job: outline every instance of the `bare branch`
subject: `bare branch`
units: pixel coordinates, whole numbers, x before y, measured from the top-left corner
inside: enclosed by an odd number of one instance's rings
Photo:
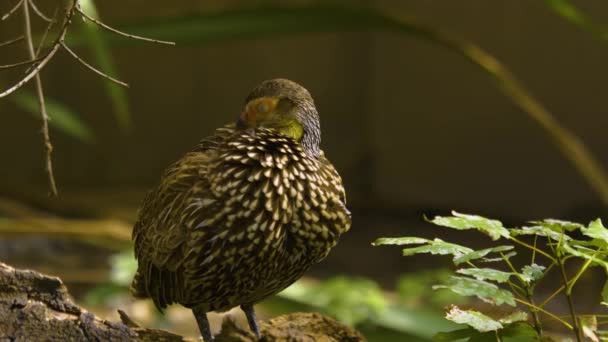
[[[42,59],[39,58],[37,59],[24,61],[6,65],[0,65],[0,69],[8,69],[20,66],[25,65],[33,64],[38,62]]]
[[[47,113],[41,78],[37,72],[35,75],[35,81],[36,91],[40,113],[42,118],[42,128],[43,138],[46,154],[46,170],[50,189],[50,193],[53,197],[57,195],[57,189],[52,164],[52,152],[53,148],[51,143],[48,124],[49,118]],[[29,53],[31,59],[34,60],[36,57],[33,42],[29,9],[29,1],[27,0],[23,2],[24,21],[25,25],[24,29]]]
[[[3,21],[7,19],[16,11],[17,11],[24,2],[24,0],[20,0],[11,10],[0,18],[0,21]]]
[[[79,8],[76,10],[85,18],[105,29],[119,35],[134,39],[151,42],[155,43],[171,45],[175,45],[175,42],[165,41],[154,39],[138,36],[123,32],[111,27],[96,19],[90,16],[83,11]]]
[[[42,19],[48,22],[52,22],[52,19],[43,14],[38,8],[35,4],[34,0],[27,0],[29,4],[36,14]]]
[[[130,86],[126,83],[116,79],[100,71],[89,64],[82,59],[63,42],[60,42],[61,46],[73,57],[86,68],[103,77],[122,86],[128,87]]]
[[[13,39],[0,43],[0,47],[8,46],[9,45],[19,42],[24,39],[24,36],[20,36],[18,37]]]
[[[0,98],[5,97],[18,89],[37,75],[44,66],[50,61],[61,46],[60,42],[63,42],[68,28],[73,17],[78,0],[73,0],[73,4],[67,11],[66,17],[63,26],[59,35],[54,42],[51,47],[44,56],[40,59],[40,63],[35,67],[22,79],[10,88],[1,93],[0,94]]]

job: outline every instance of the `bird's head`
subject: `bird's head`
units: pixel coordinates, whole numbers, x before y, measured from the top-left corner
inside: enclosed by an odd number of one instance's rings
[[[320,134],[320,127],[319,116],[310,93],[305,88],[294,82],[286,79],[271,79],[263,82],[252,90],[246,99],[244,109],[237,122],[236,128],[246,130],[261,128],[273,129],[301,144],[307,151],[315,155],[319,154]]]

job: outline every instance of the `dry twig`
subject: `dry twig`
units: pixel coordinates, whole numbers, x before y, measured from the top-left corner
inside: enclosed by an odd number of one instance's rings
[[[34,64],[40,61],[42,59],[38,58],[37,59],[24,61],[19,62],[11,64],[4,65],[0,65],[0,69],[7,69],[24,65]]]
[[[15,12],[19,9],[24,2],[24,0],[20,0],[12,9],[0,18],[0,21],[3,21],[7,19]]]
[[[27,0],[27,1],[36,14],[42,19],[48,22],[52,22],[52,19],[43,14],[38,8],[35,4],[34,0]]]
[[[122,86],[128,87],[130,86],[126,83],[116,79],[110,76],[95,68],[86,62],[81,58],[63,42],[59,42],[64,49],[66,51],[75,59],[82,65],[86,68],[103,77]]]
[[[0,43],[0,47],[8,46],[9,45],[22,41],[24,38],[24,36],[20,36],[18,37],[13,39]]]
[[[171,45],[175,45],[175,42],[165,41],[154,39],[138,36],[123,32],[109,26],[85,13],[79,6],[77,10],[83,17],[87,19],[101,27],[109,31],[119,35],[134,39],[151,42],[155,43]]]

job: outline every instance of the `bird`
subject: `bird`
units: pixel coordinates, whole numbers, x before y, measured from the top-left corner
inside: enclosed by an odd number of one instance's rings
[[[150,298],[161,312],[170,304],[177,303],[192,310],[204,342],[214,341],[207,317],[209,311],[223,312],[239,305],[245,314],[251,330],[259,340],[261,335],[253,305],[281,291],[296,281],[314,264],[324,259],[351,225],[351,215],[346,206],[345,190],[339,174],[320,147],[321,137],[319,115],[312,97],[304,87],[290,80],[278,78],[261,82],[246,96],[244,108],[236,120],[218,129],[166,170],[158,185],[144,197],[132,234],[138,267],[131,285],[131,293],[138,298]]]

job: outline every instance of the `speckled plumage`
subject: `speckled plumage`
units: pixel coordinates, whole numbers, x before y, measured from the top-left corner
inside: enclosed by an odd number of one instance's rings
[[[131,286],[135,296],[151,298],[160,310],[173,302],[202,312],[224,311],[238,305],[251,305],[285,288],[296,280],[313,264],[323,259],[337,242],[341,234],[349,230],[351,219],[345,204],[345,195],[340,176],[319,148],[306,148],[304,137],[298,142],[274,129],[261,127],[254,130],[237,129],[234,124],[221,128],[174,164],[166,171],[158,187],[146,196],[133,231],[136,257],[140,266]],[[321,132],[310,132],[319,136]]]

